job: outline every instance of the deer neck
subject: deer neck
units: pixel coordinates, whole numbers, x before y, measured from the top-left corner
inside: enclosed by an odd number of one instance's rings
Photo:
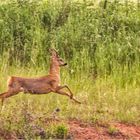
[[[57,76],[55,77],[60,78],[60,67],[58,63],[56,63],[58,62],[52,59],[51,61],[50,68],[50,75]]]

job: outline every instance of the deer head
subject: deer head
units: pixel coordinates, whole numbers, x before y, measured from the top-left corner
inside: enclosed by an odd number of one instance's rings
[[[49,50],[51,54],[51,58],[60,66],[66,66],[67,64],[68,63],[64,62],[64,60],[59,56],[57,51],[55,50],[57,49],[52,48]]]

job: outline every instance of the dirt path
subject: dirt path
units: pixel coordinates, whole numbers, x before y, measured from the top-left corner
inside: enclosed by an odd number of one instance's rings
[[[99,140],[108,139],[106,140],[115,139],[134,139],[139,140],[140,138],[140,126],[129,125],[120,123],[113,123],[111,124],[107,127],[97,126],[93,126],[89,124],[80,122],[81,121],[77,121],[73,120],[75,121],[70,121],[68,122],[70,130],[70,134],[74,140]]]

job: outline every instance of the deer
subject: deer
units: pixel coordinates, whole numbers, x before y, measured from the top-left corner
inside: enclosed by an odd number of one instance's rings
[[[56,50],[57,49],[52,48],[49,50],[51,55],[50,64],[50,68],[49,73],[48,75],[36,78],[29,78],[12,76],[8,79],[7,84],[8,89],[7,90],[6,92],[0,94],[0,98],[2,102],[2,106],[3,106],[4,100],[9,97],[13,96],[21,92],[26,93],[35,94],[39,95],[40,94],[47,94],[52,92],[58,94],[67,96],[74,101],[79,104],[81,104],[81,102],[77,100],[73,97],[73,94],[69,87],[66,85],[60,85],[60,67],[65,66],[68,64],[61,58]],[[67,89],[69,91],[63,91],[63,89]]]

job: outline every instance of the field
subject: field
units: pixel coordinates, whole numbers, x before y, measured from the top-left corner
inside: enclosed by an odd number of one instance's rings
[[[140,4],[127,1],[121,3],[118,1],[102,1],[97,4],[97,1],[75,1],[65,0],[55,1],[47,0],[43,1],[13,0],[11,1],[1,2],[0,7],[0,94],[7,90],[7,82],[8,77],[14,75],[24,77],[39,77],[48,74],[50,65],[50,56],[49,49],[54,47],[58,50],[60,55],[68,64],[68,66],[61,68],[61,85],[67,84],[72,91],[76,99],[82,102],[80,105],[75,103],[67,97],[54,93],[39,95],[34,95],[21,93],[9,98],[5,100],[4,105],[0,113],[0,139],[83,139],[88,137],[92,139],[115,139],[140,138]]]

